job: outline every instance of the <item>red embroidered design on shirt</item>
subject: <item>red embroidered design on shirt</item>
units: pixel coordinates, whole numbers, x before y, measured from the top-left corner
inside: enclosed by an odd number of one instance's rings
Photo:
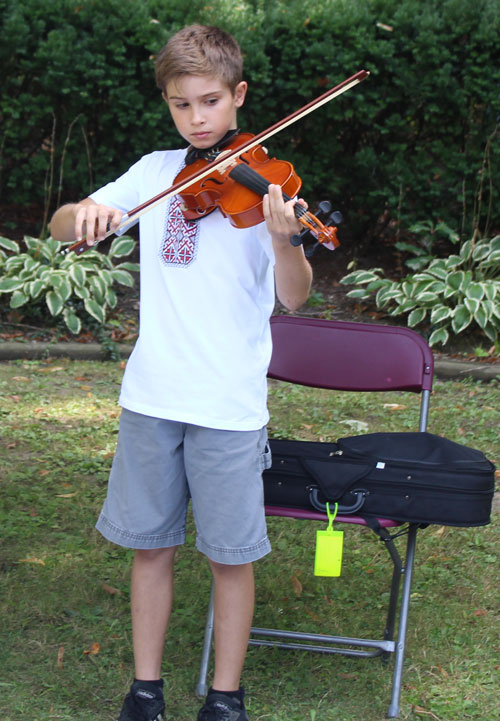
[[[168,207],[164,234],[160,254],[163,261],[166,265],[187,266],[196,258],[198,244],[199,228],[198,223],[191,221],[186,221],[182,213],[181,206],[181,199],[176,194],[170,201]]]

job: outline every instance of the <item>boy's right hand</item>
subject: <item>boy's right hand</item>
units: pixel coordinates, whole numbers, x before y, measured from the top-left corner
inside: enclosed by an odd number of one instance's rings
[[[75,221],[75,238],[78,243],[85,236],[86,243],[91,246],[96,242],[103,240],[108,232],[116,230],[120,223],[123,213],[118,209],[96,203],[88,198],[74,205]]]

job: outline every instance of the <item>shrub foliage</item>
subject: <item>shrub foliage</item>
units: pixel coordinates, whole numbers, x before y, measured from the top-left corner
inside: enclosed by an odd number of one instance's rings
[[[124,170],[144,152],[180,144],[153,80],[152,57],[172,32],[189,22],[217,23],[235,34],[244,49],[250,92],[239,122],[246,131],[259,132],[363,67],[372,75],[360,85],[276,136],[269,143],[270,152],[293,162],[302,179],[307,200],[329,197],[347,218],[343,232],[366,238],[376,236],[386,223],[397,221],[404,227],[424,217],[456,225],[459,217],[462,237],[468,237],[479,224],[484,235],[500,226],[500,154],[497,127],[500,110],[500,45],[498,41],[500,10],[498,0],[355,0],[277,0],[271,4],[261,0],[193,0],[187,5],[179,0],[41,0],[1,0],[0,53],[3,72],[0,100],[1,143],[0,149],[2,203],[43,203],[46,219],[61,200],[79,198]]]

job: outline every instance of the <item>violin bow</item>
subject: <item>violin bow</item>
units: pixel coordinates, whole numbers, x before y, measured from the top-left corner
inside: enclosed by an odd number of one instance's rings
[[[194,183],[201,180],[216,170],[231,164],[237,157],[281,131],[358,84],[369,76],[369,71],[361,70],[327,91],[288,116],[255,135],[248,141],[234,150],[221,151],[217,159],[207,164],[206,168],[193,174],[184,180],[177,183],[129,211],[123,215],[120,223],[115,230],[106,232],[105,239],[127,226],[134,224],[143,214],[169,199],[174,195],[180,193]],[[84,238],[62,251],[66,253],[73,251],[78,255],[91,248]]]

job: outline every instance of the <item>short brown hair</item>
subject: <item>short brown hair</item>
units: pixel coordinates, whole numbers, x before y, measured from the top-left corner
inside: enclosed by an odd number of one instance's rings
[[[155,60],[155,76],[158,87],[165,92],[167,84],[173,79],[185,75],[213,75],[224,81],[233,92],[242,78],[242,53],[239,45],[232,35],[215,26],[207,26],[194,24],[184,28],[172,36],[164,47],[159,52]]]

